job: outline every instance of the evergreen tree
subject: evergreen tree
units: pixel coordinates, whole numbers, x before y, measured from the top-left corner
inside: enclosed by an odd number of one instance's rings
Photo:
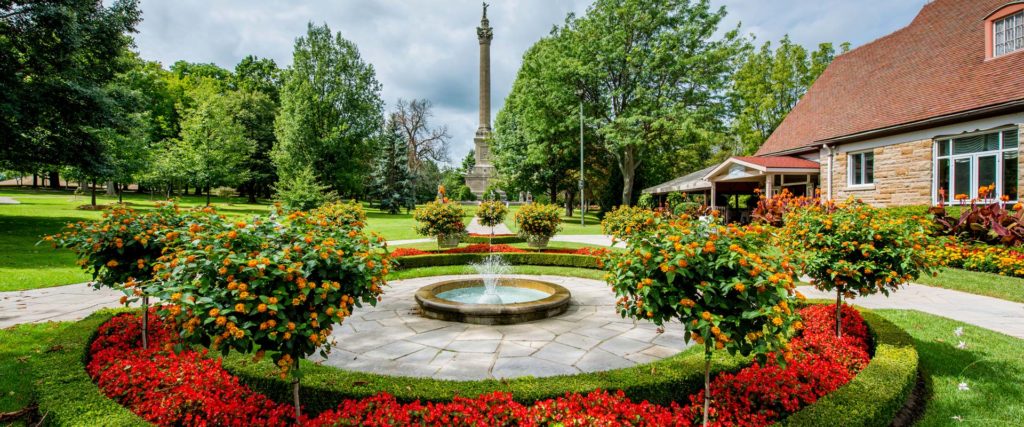
[[[380,147],[372,176],[371,192],[379,201],[380,209],[396,215],[403,206],[409,211],[415,206],[414,191],[411,179],[412,175],[408,166],[408,143],[392,121],[382,136]]]

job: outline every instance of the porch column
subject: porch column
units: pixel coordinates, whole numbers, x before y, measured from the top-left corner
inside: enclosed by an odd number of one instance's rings
[[[773,175],[771,174],[766,174],[765,177],[766,177],[765,192],[766,197],[770,198],[772,197],[773,187]]]
[[[708,204],[712,209],[716,209],[716,199],[717,201],[716,192],[716,183],[711,181],[710,200]]]

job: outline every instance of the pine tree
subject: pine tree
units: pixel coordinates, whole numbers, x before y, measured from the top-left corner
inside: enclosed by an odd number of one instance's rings
[[[407,155],[408,143],[403,137],[396,126],[390,124],[382,136],[377,158],[372,177],[372,195],[379,200],[380,209],[396,215],[403,206],[408,210],[413,208],[415,204],[412,179],[412,174],[409,169]]]

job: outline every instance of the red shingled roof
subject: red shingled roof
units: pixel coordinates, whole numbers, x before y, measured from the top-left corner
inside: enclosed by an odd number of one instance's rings
[[[1024,52],[1016,52],[986,61],[985,19],[994,11],[1013,1],[1007,0],[937,0],[925,5],[910,25],[891,34],[837,57],[759,150],[758,155],[776,153],[813,145],[820,141],[929,119],[1024,99]]]
[[[759,157],[733,157],[737,160],[769,168],[798,169],[815,169],[819,168],[819,163],[797,157],[785,156],[763,156]]]

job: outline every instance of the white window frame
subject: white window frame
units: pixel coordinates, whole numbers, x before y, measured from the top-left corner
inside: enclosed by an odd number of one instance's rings
[[[861,151],[855,151],[847,153],[847,187],[850,189],[872,189],[875,187],[874,172],[874,167],[872,170],[871,178],[870,182],[866,182],[866,163],[862,157],[861,164],[861,173],[862,183],[854,183],[854,158],[858,156],[862,156],[870,153],[874,164],[874,150],[863,150]]]
[[[1024,31],[1024,11],[1020,11],[993,21],[992,22],[992,58],[999,57],[1018,51],[1024,50],[1024,34],[1020,34]],[[1007,40],[1007,36],[1012,37],[1012,40]],[[1005,28],[1008,24],[1011,28]],[[1005,45],[1010,44],[1010,46]]]
[[[1019,152],[1021,141],[1018,135],[1018,147],[1003,148],[1004,131],[1017,131],[1018,127],[1006,127],[998,129],[971,133],[935,139],[933,151],[933,204],[937,205],[940,201],[940,194],[939,172],[941,160],[948,160],[948,173],[951,191],[946,196],[946,200],[941,200],[944,204],[961,204],[954,198],[958,194],[967,194],[969,200],[977,199],[979,185],[976,181],[979,173],[978,158],[995,156],[995,180],[996,188],[994,194],[990,197],[980,201],[984,203],[993,203],[999,201],[1003,191],[1004,182],[1003,163],[1003,154],[1009,152]],[[998,149],[962,154],[954,154],[953,140],[976,136],[982,136],[991,134],[997,134],[999,138]],[[970,191],[965,193],[956,189],[955,174],[955,160],[970,159]],[[1008,202],[1017,202],[1022,183],[1018,180],[1018,190]],[[942,156],[939,144],[949,144],[948,154]],[[1018,169],[1020,160],[1018,155]]]

